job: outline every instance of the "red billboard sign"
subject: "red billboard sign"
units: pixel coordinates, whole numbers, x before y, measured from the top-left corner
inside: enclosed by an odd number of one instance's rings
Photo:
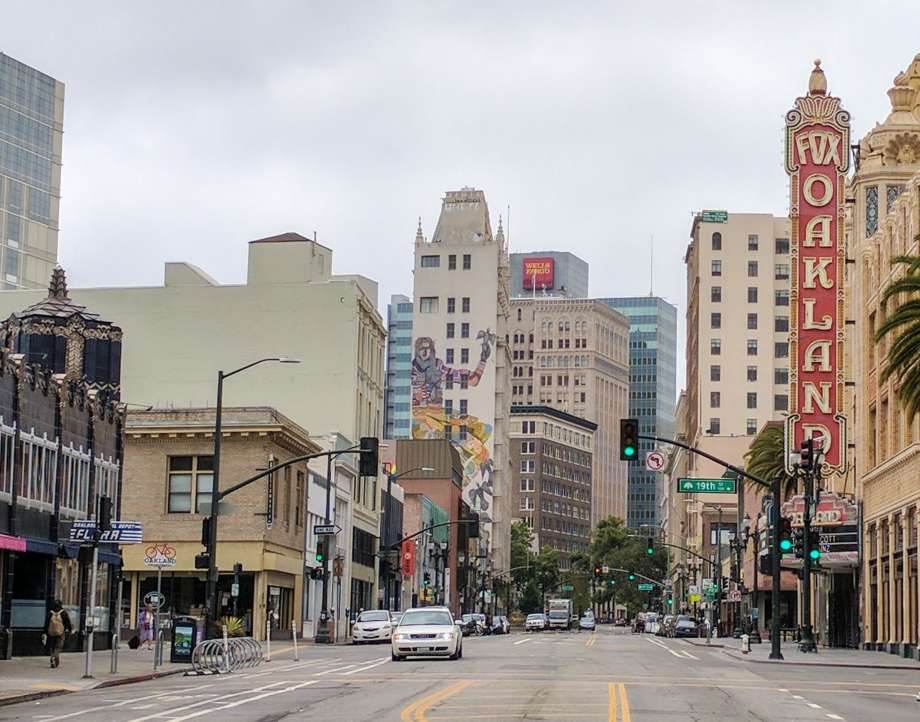
[[[522,272],[523,288],[530,290],[548,290],[553,288],[554,284],[554,259],[551,257],[529,257],[523,259],[522,266]]]
[[[849,167],[849,114],[840,107],[840,99],[826,95],[826,79],[817,60],[810,79],[808,96],[796,98],[795,107],[786,114],[785,168],[790,177],[790,241],[791,263],[790,312],[790,405],[786,425],[786,450],[798,450],[805,438],[818,437],[823,438],[824,474],[845,472],[847,462],[846,422],[844,400],[845,379],[844,358],[845,288],[844,190],[846,173]]]
[[[412,577],[415,569],[415,544],[414,540],[407,540],[402,542],[401,549],[401,569],[403,577],[407,578]]]

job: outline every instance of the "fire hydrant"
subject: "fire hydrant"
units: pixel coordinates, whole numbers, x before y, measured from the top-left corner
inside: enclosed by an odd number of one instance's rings
[[[740,651],[744,654],[748,654],[750,651],[750,638],[748,634],[741,634],[741,644]]]

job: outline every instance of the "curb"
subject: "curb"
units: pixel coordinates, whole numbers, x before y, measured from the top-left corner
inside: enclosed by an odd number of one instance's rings
[[[0,707],[23,703],[42,699],[98,689],[121,686],[185,673],[186,669],[177,669],[159,672],[155,672],[127,677],[104,680],[95,685],[78,690],[61,689],[32,692],[16,696],[0,698]]]
[[[807,667],[825,667],[859,669],[897,670],[901,671],[906,670],[911,671],[920,672],[920,665],[909,666],[905,665],[857,664],[851,664],[839,662],[802,662],[782,660],[758,659],[752,658],[730,649],[723,648],[722,653],[738,660],[758,664],[765,664]]]

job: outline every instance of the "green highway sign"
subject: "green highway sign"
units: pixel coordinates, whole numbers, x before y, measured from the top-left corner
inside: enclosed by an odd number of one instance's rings
[[[574,588],[572,584],[563,584],[561,587],[561,591],[565,592],[569,592],[573,591]]]
[[[737,480],[733,478],[703,479],[686,478],[678,478],[678,492],[683,493],[714,493],[733,494],[737,493]]]
[[[654,587],[655,586],[651,583],[642,583],[638,584],[638,590],[641,591],[652,591]]]
[[[723,210],[702,210],[701,217],[702,222],[711,223],[726,223],[728,219],[728,212]]]

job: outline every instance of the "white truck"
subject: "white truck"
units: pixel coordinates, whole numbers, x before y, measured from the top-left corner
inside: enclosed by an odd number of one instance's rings
[[[548,625],[550,629],[570,629],[573,611],[573,604],[571,599],[551,599],[548,603]]]

